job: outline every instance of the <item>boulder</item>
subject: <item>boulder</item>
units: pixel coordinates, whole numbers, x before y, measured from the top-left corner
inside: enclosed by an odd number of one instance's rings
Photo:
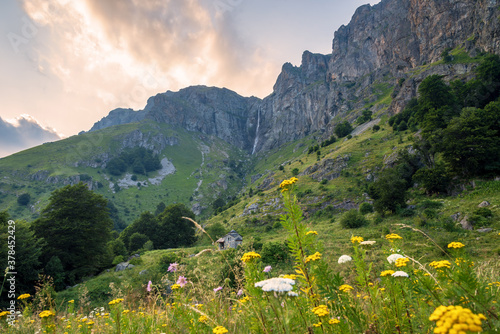
[[[461,225],[463,229],[469,230],[473,230],[473,226],[471,221],[469,221],[469,218],[467,214],[460,222]]]
[[[487,201],[485,201],[481,202],[478,206],[479,208],[480,206],[480,208],[489,206],[491,204]]]

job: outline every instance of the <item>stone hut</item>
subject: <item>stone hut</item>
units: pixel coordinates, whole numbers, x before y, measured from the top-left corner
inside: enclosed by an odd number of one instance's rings
[[[227,234],[216,241],[218,245],[219,250],[223,250],[231,248],[235,248],[236,249],[242,242],[242,236],[238,234],[234,229]]]

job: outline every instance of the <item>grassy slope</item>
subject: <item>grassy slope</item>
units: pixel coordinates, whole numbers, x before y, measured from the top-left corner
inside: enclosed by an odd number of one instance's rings
[[[203,206],[209,207],[215,196],[221,192],[234,192],[242,186],[241,180],[235,177],[236,172],[227,167],[225,161],[229,156],[235,159],[244,159],[246,155],[221,140],[208,136],[201,137],[197,134],[180,129],[174,129],[165,124],[155,125],[148,123],[136,123],[107,128],[94,133],[88,133],[56,142],[46,144],[0,159],[0,210],[7,209],[13,218],[32,220],[38,215],[32,212],[29,207],[17,205],[17,195],[28,192],[37,211],[41,210],[47,203],[51,192],[63,185],[31,180],[31,175],[41,170],[48,171],[50,177],[58,177],[65,179],[71,176],[85,174],[91,176],[93,181],[101,182],[104,186],[96,191],[112,201],[116,205],[123,220],[129,223],[143,211],[154,211],[158,203],[163,201],[166,205],[179,202],[190,205],[190,198],[197,186],[199,179],[195,178],[201,168],[203,182],[199,190],[203,197],[199,200]],[[109,181],[105,178],[106,170],[83,166],[75,167],[76,161],[93,161],[98,155],[108,152],[117,152],[121,145],[121,137],[137,129],[154,135],[161,131],[166,137],[173,136],[179,138],[179,145],[167,146],[160,154],[160,158],[167,157],[176,168],[176,172],[165,177],[160,186],[132,187],[115,192],[109,187],[110,181],[116,182],[119,177],[108,175]],[[219,180],[221,176],[225,177],[228,184],[228,190],[210,185]],[[202,161],[201,145],[209,146],[209,152],[205,154],[205,164],[201,167]],[[138,181],[145,181],[147,178],[157,176],[157,171],[145,176],[138,175]]]

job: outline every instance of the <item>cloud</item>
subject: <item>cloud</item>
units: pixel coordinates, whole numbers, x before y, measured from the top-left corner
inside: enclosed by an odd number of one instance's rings
[[[0,158],[22,150],[31,147],[50,141],[55,141],[61,139],[61,138],[54,129],[46,128],[40,125],[35,119],[28,115],[23,115],[11,121],[3,120],[0,116]]]

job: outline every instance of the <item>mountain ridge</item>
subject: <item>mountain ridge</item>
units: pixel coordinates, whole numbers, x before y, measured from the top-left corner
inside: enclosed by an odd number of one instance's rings
[[[482,52],[500,53],[500,4],[498,0],[463,1],[459,0],[384,0],[375,5],[363,5],[356,10],[349,24],[341,26],[334,34],[331,54],[327,55],[303,52],[301,66],[297,67],[285,62],[273,88],[273,92],[262,100],[254,97],[246,98],[224,88],[200,86],[187,87],[175,92],[160,93],[149,99],[146,108],[133,114],[129,111],[123,111],[124,116],[115,110],[94,125],[91,130],[105,126],[121,124],[128,119],[139,121],[146,118],[181,126],[190,131],[199,131],[205,134],[212,134],[249,153],[256,153],[270,150],[318,131],[326,136],[331,133],[339,115],[353,119],[355,113],[367,108],[372,108],[374,113],[380,111],[372,107],[381,96],[368,87],[374,84],[382,85],[387,99],[387,89],[393,89],[383,111],[398,113],[408,100],[416,96],[416,91],[419,81],[403,82],[412,77],[411,70],[424,64],[438,61],[445,50],[462,47],[464,51],[472,55]],[[177,114],[189,109],[189,121]],[[215,93],[223,100],[217,104],[212,98]],[[205,87],[207,96],[203,96],[201,87]],[[193,107],[198,114],[192,116]],[[150,106],[151,99],[157,102]]]

